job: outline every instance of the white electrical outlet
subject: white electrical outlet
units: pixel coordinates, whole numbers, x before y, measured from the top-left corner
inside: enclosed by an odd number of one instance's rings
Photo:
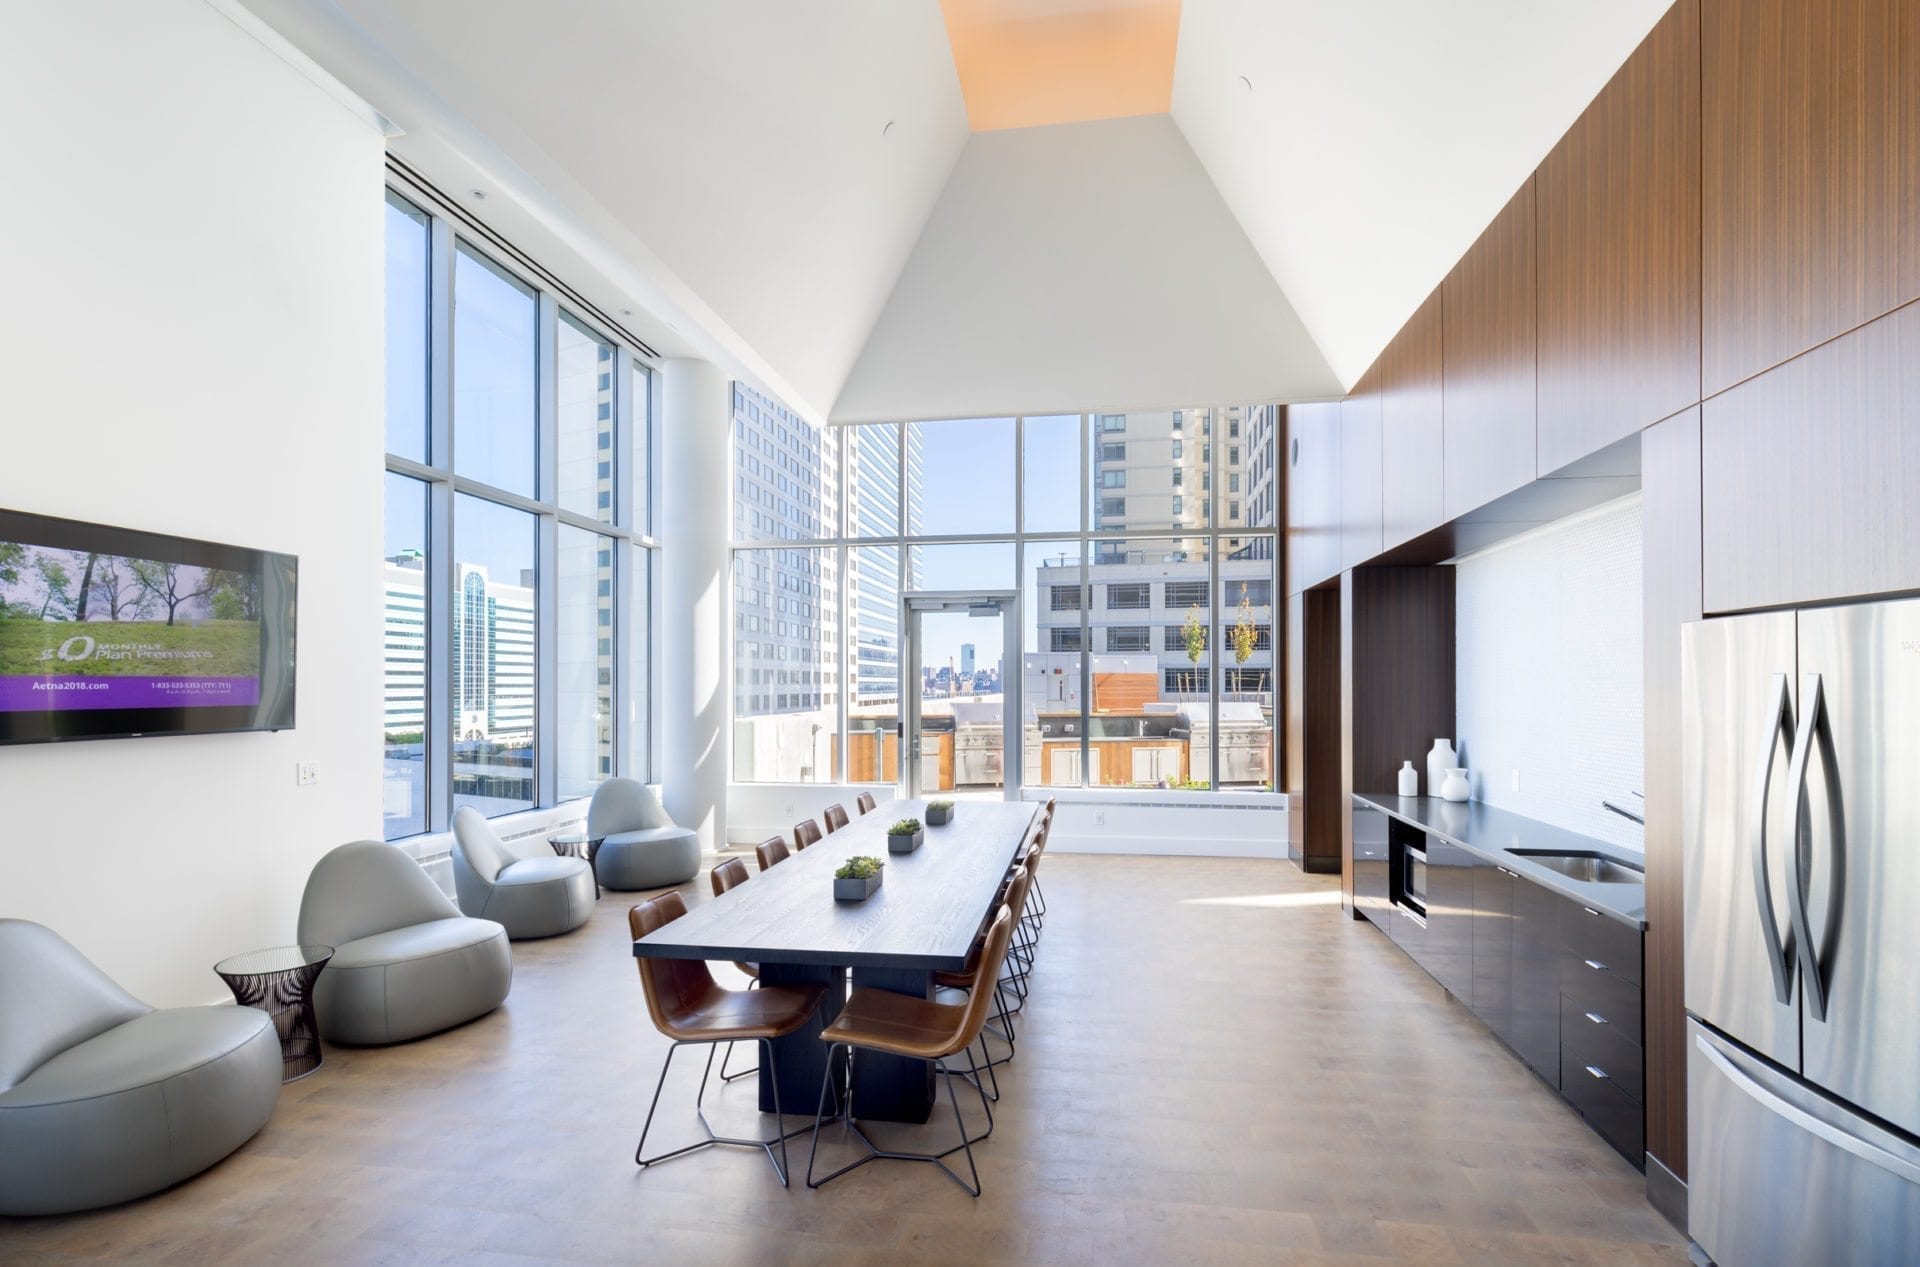
[[[1511,770],[1511,790],[1517,794],[1520,790],[1520,773],[1519,769],[1515,768]]]
[[[296,769],[296,780],[298,785],[303,786],[316,784],[318,780],[318,768],[316,763],[298,763]]]
[[[1104,811],[1096,811],[1094,821],[1094,825],[1098,827],[1102,827],[1106,825],[1106,815]]]
[[[794,812],[794,803],[789,802],[784,805],[783,812],[783,817],[791,818]]]

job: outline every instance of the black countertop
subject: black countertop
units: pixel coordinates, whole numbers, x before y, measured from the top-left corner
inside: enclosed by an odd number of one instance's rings
[[[1511,851],[1517,848],[1565,853],[1593,853],[1640,868],[1644,860],[1607,843],[1476,801],[1450,802],[1431,797],[1403,798],[1393,794],[1355,793],[1355,801],[1437,836],[1602,914],[1638,928],[1645,929],[1645,883],[1602,883],[1576,880]]]

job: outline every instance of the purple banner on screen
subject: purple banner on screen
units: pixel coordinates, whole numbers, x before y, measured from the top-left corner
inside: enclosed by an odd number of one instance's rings
[[[84,709],[152,709],[236,706],[256,706],[259,702],[259,680],[251,677],[67,676],[0,677],[0,712],[61,711]]]

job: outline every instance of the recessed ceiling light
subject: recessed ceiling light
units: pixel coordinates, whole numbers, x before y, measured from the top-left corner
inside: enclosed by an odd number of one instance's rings
[[[883,137],[888,136],[895,126],[895,121],[889,120],[884,126],[882,132]]]
[[[1243,75],[1237,77],[1237,83],[1242,92],[1250,94],[1252,90],[1252,86],[1250,78]]]
[[[622,308],[620,311],[621,315],[626,318],[631,318],[634,314],[633,310],[629,308]]]
[[[477,201],[484,201],[488,197],[487,192],[481,189],[476,188],[470,190],[469,194],[471,198]]]

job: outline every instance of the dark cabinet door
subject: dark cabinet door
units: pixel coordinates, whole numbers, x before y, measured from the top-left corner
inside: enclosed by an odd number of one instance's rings
[[[1389,863],[1388,816],[1382,812],[1356,803],[1353,810],[1353,900],[1355,910],[1384,930],[1389,929]]]
[[[1442,286],[1444,513],[1449,520],[1534,480],[1536,459],[1536,346],[1535,185],[1531,177],[1447,276]]]
[[[1920,110],[1920,10],[1909,0],[1704,0],[1701,6],[1704,337],[1704,387],[1710,396],[1920,296]]]
[[[1322,582],[1340,572],[1341,542],[1340,430],[1342,403],[1290,405],[1287,409],[1287,438],[1285,456],[1287,499],[1286,557],[1288,593],[1297,593]]]
[[[1697,0],[1681,0],[1672,7],[1550,153],[1537,172],[1539,301],[1538,474],[1546,475],[1695,403],[1700,397],[1700,198],[1699,12]]]
[[[1462,1001],[1470,1000],[1472,989],[1474,894],[1472,855],[1437,836],[1427,837],[1428,869],[1426,968],[1444,987]]]
[[[1702,510],[1705,610],[1716,613],[1902,591],[1920,587],[1920,344],[1920,305],[1915,303],[1708,400],[1702,406]]]
[[[1502,1040],[1512,1044],[1512,961],[1513,939],[1512,902],[1515,881],[1512,873],[1492,862],[1477,859],[1473,867],[1473,925],[1471,1010]]]
[[[1561,950],[1560,921],[1564,898],[1517,875],[1512,884],[1512,957],[1510,1046],[1540,1075],[1558,1088],[1560,1081],[1559,1041]]]

